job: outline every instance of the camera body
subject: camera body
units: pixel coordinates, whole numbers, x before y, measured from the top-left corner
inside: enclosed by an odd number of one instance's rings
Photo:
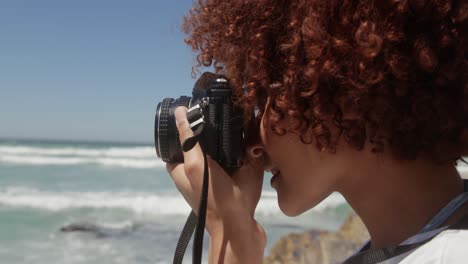
[[[228,79],[223,76],[205,72],[196,82],[192,93],[192,97],[182,96],[177,99],[167,98],[157,105],[155,119],[155,145],[157,156],[166,162],[183,162],[183,155],[178,131],[175,122],[174,110],[179,106],[184,106],[188,108],[187,117],[191,127],[194,131],[198,126],[203,125],[203,131],[199,139],[202,148],[211,158],[215,160],[225,169],[241,167],[242,163],[244,151],[244,141],[243,114],[242,110],[233,104],[232,91],[230,87]]]

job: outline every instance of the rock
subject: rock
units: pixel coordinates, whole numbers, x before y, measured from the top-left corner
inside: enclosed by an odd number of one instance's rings
[[[70,232],[84,232],[91,233],[95,235],[100,238],[106,237],[108,236],[101,228],[94,224],[88,223],[74,223],[67,225],[60,228],[60,231],[63,232],[69,233]]]
[[[93,234],[98,238],[104,238],[113,236],[114,237],[119,236],[123,236],[127,235],[136,230],[140,226],[132,224],[131,226],[127,226],[120,228],[105,227],[91,223],[85,222],[80,222],[78,223],[74,223],[66,225],[60,228],[60,231],[65,233],[78,232],[88,233]]]
[[[358,216],[353,214],[347,219],[339,230],[335,232],[321,231],[308,231],[298,234],[290,234],[280,239],[271,251],[268,257],[264,259],[264,264],[278,264],[282,263],[301,264],[305,263],[310,264],[322,264],[339,263],[349,256],[364,242],[370,237],[364,225]]]

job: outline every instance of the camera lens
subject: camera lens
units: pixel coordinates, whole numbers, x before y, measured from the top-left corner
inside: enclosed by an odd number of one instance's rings
[[[175,122],[174,110],[179,106],[190,107],[191,97],[183,96],[177,99],[166,98],[157,105],[155,117],[155,128],[154,132],[155,140],[155,145],[157,156],[165,162],[183,162],[183,155],[180,143],[178,131]]]

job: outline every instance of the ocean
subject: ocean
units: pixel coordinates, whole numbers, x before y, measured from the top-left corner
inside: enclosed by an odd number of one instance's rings
[[[178,192],[166,171],[164,163],[157,158],[153,145],[117,143],[21,140],[0,140],[0,263],[28,263],[43,264],[58,263],[69,264],[126,263],[171,263],[179,235],[190,209]],[[334,193],[315,208],[298,217],[290,218],[283,215],[277,206],[276,193],[269,185],[270,177],[266,176],[256,218],[266,229],[268,240],[266,255],[280,237],[292,232],[300,232],[307,229],[336,230],[352,210],[341,195]],[[87,232],[61,232],[62,227],[85,227]],[[191,248],[188,248],[184,262],[191,263]],[[205,243],[204,259],[207,255],[207,243]]]

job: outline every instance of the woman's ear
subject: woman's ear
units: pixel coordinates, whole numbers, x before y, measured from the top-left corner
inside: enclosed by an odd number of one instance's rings
[[[256,143],[247,147],[247,155],[251,158],[257,159],[265,155],[265,153],[264,148],[262,143]]]

